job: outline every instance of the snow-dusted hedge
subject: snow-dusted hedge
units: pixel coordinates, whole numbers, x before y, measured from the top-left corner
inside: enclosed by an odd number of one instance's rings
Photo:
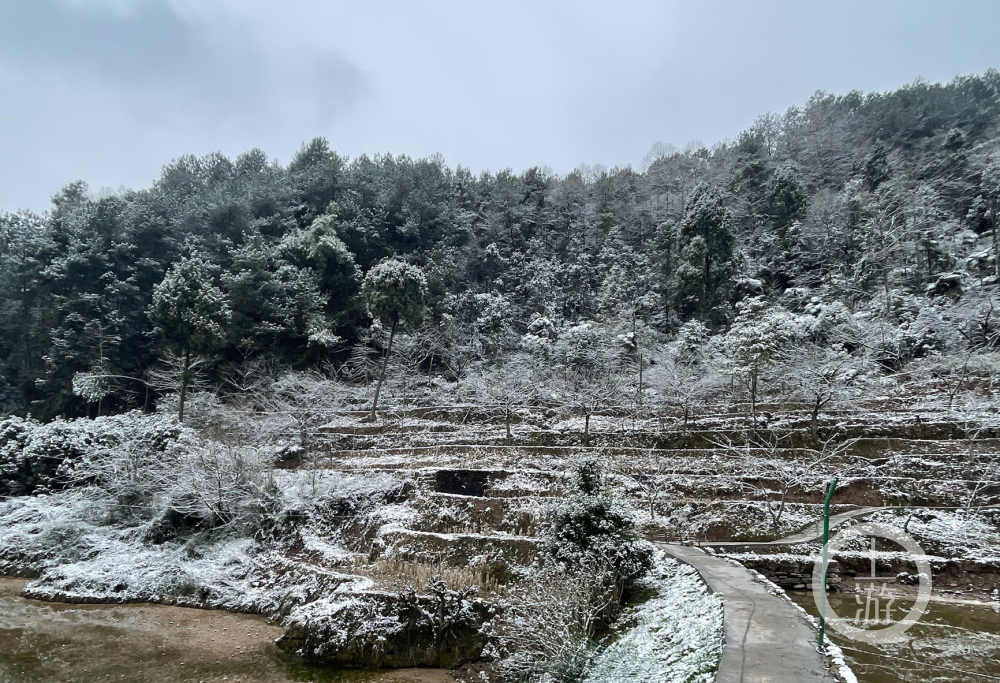
[[[550,527],[543,540],[543,548],[549,558],[562,565],[570,567],[585,565],[596,560],[603,568],[614,587],[614,599],[622,597],[634,581],[646,574],[651,565],[652,546],[636,534],[635,511],[618,497],[609,485],[599,464],[593,459],[583,459],[577,465],[575,476],[575,491],[552,505],[547,512]]]
[[[183,428],[172,418],[145,415],[137,410],[120,415],[100,417],[95,419],[57,420],[46,424],[13,416],[0,420],[0,495],[22,495],[64,487],[73,482],[69,470],[74,464],[91,454],[131,442],[141,442],[154,451],[163,452],[180,438]]]

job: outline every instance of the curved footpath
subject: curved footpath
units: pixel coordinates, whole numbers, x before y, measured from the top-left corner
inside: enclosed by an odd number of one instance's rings
[[[823,522],[822,518],[802,530],[784,538],[773,541],[760,541],[740,542],[736,541],[718,542],[699,542],[698,546],[724,549],[731,548],[761,549],[778,546],[785,546],[822,540],[823,530]],[[921,506],[882,506],[861,508],[837,514],[831,515],[829,527],[832,535],[834,529],[846,521],[854,518],[863,517],[882,510],[918,508]],[[990,504],[992,505],[975,506],[977,510],[984,509],[995,509],[1000,508],[1000,504]]]
[[[698,545],[715,548],[765,548],[777,546],[783,546],[809,542],[821,539],[823,532],[823,522],[822,518],[803,529],[787,537],[773,541],[745,542],[702,542]],[[888,506],[856,509],[830,516],[830,529],[832,534],[834,529],[846,521],[858,517],[863,517],[878,511],[892,509]]]
[[[715,683],[790,683],[833,682],[837,679],[829,672],[826,657],[819,653],[816,646],[816,634],[800,612],[783,598],[768,592],[765,585],[755,580],[747,569],[689,546],[659,543],[659,547],[672,556],[695,567],[711,589],[722,597],[724,610],[725,644]]]

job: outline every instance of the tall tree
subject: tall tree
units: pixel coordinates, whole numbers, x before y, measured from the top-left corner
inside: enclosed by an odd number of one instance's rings
[[[369,419],[374,422],[377,418],[377,406],[381,388],[383,384],[395,334],[400,323],[415,327],[421,323],[427,286],[425,277],[420,268],[394,257],[380,262],[367,273],[363,285],[363,293],[369,314],[381,323],[390,327],[390,334],[386,351],[376,388]]]
[[[705,185],[695,189],[680,225],[680,233],[685,242],[682,253],[687,265],[700,282],[687,282],[690,292],[681,291],[682,295],[693,296],[697,301],[697,308],[704,313],[708,313],[713,305],[721,298],[721,290],[730,275],[734,242],[729,215],[720,192]]]
[[[231,316],[224,294],[214,283],[212,266],[200,256],[195,255],[182,259],[169,270],[161,283],[154,288],[152,303],[149,310],[149,316],[170,347],[183,361],[180,377],[178,419],[183,422],[186,393],[191,377],[191,358],[193,354],[207,354],[221,346],[225,337],[225,328]]]

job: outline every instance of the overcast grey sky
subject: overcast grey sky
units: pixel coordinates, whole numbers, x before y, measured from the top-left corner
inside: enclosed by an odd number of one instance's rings
[[[551,1],[444,1],[436,2],[303,0],[0,0],[0,209],[47,209],[49,197],[70,180],[85,179],[93,189],[148,186],[172,157],[220,150],[232,156],[257,146],[285,163],[303,141],[322,134],[344,155],[385,152],[424,156],[440,151],[448,162],[480,170],[547,166],[562,174],[582,164],[637,165],[653,143],[714,142],[734,136],[759,114],[801,103],[816,91],[887,90],[921,77],[934,81],[1000,66],[1000,55],[993,34],[1000,18],[1000,2],[864,1]]]

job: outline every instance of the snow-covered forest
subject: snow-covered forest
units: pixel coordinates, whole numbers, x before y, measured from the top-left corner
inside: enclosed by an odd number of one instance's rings
[[[1000,177],[998,73],[993,71],[943,84],[919,82],[888,93],[820,94],[782,115],[764,115],[732,140],[706,150],[655,146],[642,168],[584,168],[560,178],[540,168],[475,176],[438,158],[416,160],[388,155],[344,159],[323,138],[306,143],[286,167],[256,149],[231,160],[219,154],[175,159],[150,189],[118,193],[93,191],[80,181],[59,191],[48,214],[8,213],[0,216],[0,400],[3,411],[46,420],[151,408],[170,393],[187,356],[198,361],[197,379],[220,396],[239,393],[248,367],[263,362],[332,374],[354,385],[370,382],[394,320],[366,308],[362,284],[385,259],[398,259],[419,269],[418,305],[400,323],[392,381],[410,380],[405,399],[422,402],[426,393],[454,393],[485,371],[496,371],[520,353],[547,371],[573,367],[581,349],[606,348],[617,363],[663,368],[662,345],[672,338],[702,354],[710,348],[752,368],[738,374],[760,393],[772,388],[741,349],[758,333],[776,348],[782,338],[834,365],[870,359],[882,377],[902,372],[910,362],[940,353],[966,368],[964,355],[992,349],[995,339],[991,300],[999,265],[995,256]],[[171,318],[172,306],[198,311],[189,321]],[[769,346],[759,358],[761,369],[777,357]],[[675,359],[690,366],[691,353]]]
[[[733,139],[710,148],[654,146],[640,169],[585,167],[561,177],[541,168],[476,175],[437,158],[341,157],[324,138],[306,143],[286,166],[255,149],[232,160],[220,154],[175,159],[148,190],[97,193],[78,181],[56,194],[49,213],[0,213],[0,573],[28,577],[27,597],[75,602],[159,602],[263,614],[286,627],[278,646],[308,660],[334,665],[444,667],[469,681],[712,680],[721,649],[722,604],[690,570],[647,540],[773,541],[816,522],[828,480],[841,477],[834,510],[896,506],[877,514],[919,538],[940,572],[992,596],[1000,557],[996,444],[1000,429],[994,386],[1000,375],[1000,72],[937,84],[920,81],[888,93],[817,94],[799,108],[760,117]],[[751,567],[811,557],[819,547],[809,538],[774,555],[732,554]]]

